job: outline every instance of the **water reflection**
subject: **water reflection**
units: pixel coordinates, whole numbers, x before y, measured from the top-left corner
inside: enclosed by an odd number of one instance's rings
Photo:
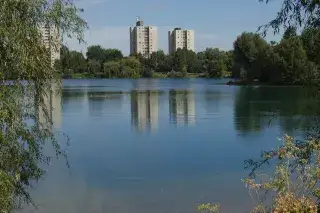
[[[112,112],[112,111],[121,109],[122,105],[122,99],[123,95],[122,92],[111,92],[101,91],[103,92],[95,91],[91,91],[87,93],[89,108],[89,112],[90,116],[96,117],[100,117],[105,114]]]
[[[44,107],[39,106],[38,110],[37,111],[39,118],[39,122],[43,124],[48,124],[52,127],[56,128],[60,128],[62,119],[61,111],[62,107],[61,98],[61,87],[60,83],[51,83],[51,88],[46,91],[46,95],[43,97],[44,101]],[[45,112],[44,108],[47,110],[48,116],[45,115]],[[51,124],[50,120],[51,122],[52,120],[52,126]]]
[[[149,130],[153,131],[157,129],[158,127],[158,91],[147,90],[145,91],[132,90],[131,93],[131,123],[137,131],[144,131]]]
[[[311,97],[307,95],[308,93],[305,89],[297,87],[241,87],[236,94],[234,104],[234,125],[239,134],[245,134],[251,132],[259,132],[269,127],[275,126],[279,126],[281,131],[291,134],[296,130],[305,131],[311,126],[314,125],[312,117],[317,114],[317,108],[311,106],[315,106],[315,100]]]
[[[169,93],[169,111],[170,121],[176,124],[195,124],[195,118],[196,114],[195,109],[195,100],[193,91],[189,90],[170,90]]]
[[[222,91],[218,90],[205,90],[204,93],[205,105],[205,109],[210,113],[219,113],[221,110],[221,104],[223,96]]]
[[[83,100],[87,99],[87,90],[83,89],[63,89],[62,93],[63,99],[63,101],[67,103],[77,100]]]
[[[302,116],[314,115],[315,110],[307,110],[307,104],[313,102],[306,98],[302,88],[270,87],[231,87],[216,83],[213,79],[178,80],[174,79],[124,80],[67,80],[71,86],[63,88],[63,122],[62,129],[71,139],[71,145],[68,157],[72,165],[72,177],[66,169],[64,162],[50,166],[48,177],[42,185],[38,185],[35,201],[44,207],[34,212],[108,212],[117,213],[130,212],[134,213],[185,212],[193,213],[198,203],[216,200],[224,208],[221,212],[249,212],[242,209],[250,202],[250,198],[245,196],[247,191],[240,180],[248,174],[243,169],[243,161],[249,158],[258,158],[261,150],[267,150],[278,146],[277,137],[281,136],[280,131],[289,132],[296,128],[305,128],[311,125],[308,120],[302,121],[298,119]],[[136,131],[158,130],[156,134],[132,134],[130,127]],[[172,128],[178,124],[187,124],[185,128]],[[268,125],[273,114],[278,116]],[[189,129],[188,125],[196,122],[197,125]],[[320,104],[313,104],[317,109]],[[74,85],[85,85],[80,87],[74,87]],[[226,157],[226,149],[230,155]],[[188,90],[178,88],[193,88]]]

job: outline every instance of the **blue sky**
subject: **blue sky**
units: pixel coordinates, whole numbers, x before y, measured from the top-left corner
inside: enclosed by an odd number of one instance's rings
[[[126,56],[129,52],[129,27],[135,25],[136,16],[140,16],[144,21],[146,25],[158,26],[158,47],[166,52],[168,51],[168,40],[167,35],[168,31],[175,27],[180,27],[195,30],[195,44],[196,52],[203,50],[207,47],[215,47],[223,49],[231,49],[234,39],[244,31],[256,31],[259,25],[265,24],[275,16],[281,5],[282,0],[275,0],[268,4],[260,3],[256,0],[197,0],[195,1],[187,0],[87,0],[75,0],[76,5],[86,10],[80,15],[89,23],[89,30],[85,32],[85,39],[88,44],[79,44],[74,40],[66,39],[65,43],[72,49],[85,52],[88,45],[92,45],[99,44],[106,48],[116,48],[121,50]],[[280,36],[275,36],[270,32],[266,39],[269,40],[279,40]]]

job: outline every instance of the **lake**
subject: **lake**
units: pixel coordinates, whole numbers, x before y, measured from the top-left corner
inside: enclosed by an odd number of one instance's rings
[[[68,158],[71,168],[68,170],[63,159],[53,161],[44,180],[40,181],[31,192],[39,209],[27,209],[23,212],[59,213],[63,212],[74,213],[97,212],[124,213],[194,213],[198,204],[210,202],[220,203],[222,212],[248,212],[252,204],[247,190],[240,179],[246,177],[249,171],[244,170],[244,160],[251,158],[258,159],[261,150],[268,150],[280,144],[279,139],[284,133],[301,135],[311,123],[299,119],[300,115],[312,115],[312,110],[305,110],[305,91],[299,87],[241,87],[224,85],[225,80],[203,79],[94,79],[90,80],[64,80],[62,93],[52,99],[54,124],[57,130],[66,134],[71,140],[68,149]]]

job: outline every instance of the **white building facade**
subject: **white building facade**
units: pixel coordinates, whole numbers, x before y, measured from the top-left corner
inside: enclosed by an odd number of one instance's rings
[[[158,36],[157,27],[153,26],[144,26],[144,22],[141,20],[137,20],[136,25],[135,27],[130,27],[130,54],[141,54],[145,57],[150,57],[150,55],[158,50]]]
[[[168,32],[168,38],[169,50],[169,54],[171,54],[178,50],[179,48],[182,49],[186,48],[186,49],[190,50],[195,51],[194,44],[194,31],[192,30],[185,30],[181,28],[176,28],[173,30]]]
[[[49,49],[50,52],[51,66],[53,66],[55,62],[55,60],[59,60],[60,58],[61,39],[60,36],[59,29],[58,29],[47,24],[45,24],[41,26],[40,29],[41,34],[43,43],[46,48]]]

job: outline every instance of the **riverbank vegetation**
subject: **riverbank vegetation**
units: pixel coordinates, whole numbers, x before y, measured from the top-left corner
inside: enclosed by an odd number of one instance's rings
[[[318,53],[320,49],[319,41],[320,37],[320,30],[316,28],[307,28],[298,35],[295,27],[287,27],[280,42],[273,42],[267,43],[260,35],[252,33],[244,33],[239,36],[234,43],[234,67],[232,72],[232,76],[246,83],[251,83],[257,80],[261,83],[278,84],[313,84],[317,83],[319,79],[320,59]]]
[[[64,78],[128,78],[151,77],[227,77],[231,75],[230,71],[232,67],[233,56],[232,51],[224,51],[217,48],[207,48],[205,51],[196,53],[192,51],[184,49],[179,49],[174,53],[169,55],[165,54],[162,50],[152,53],[149,58],[145,58],[140,55],[131,55],[125,58],[119,49],[106,49],[98,45],[94,46],[89,46],[86,53],[86,57],[80,52],[70,50],[64,46],[61,50],[61,59],[56,62],[56,66],[61,72]]]
[[[268,42],[259,34],[256,33],[244,32],[236,38],[233,44],[234,50],[225,51],[215,48],[207,48],[206,50],[196,53],[190,50],[182,49],[178,49],[175,53],[167,55],[162,50],[152,53],[149,58],[145,58],[140,55],[131,55],[125,58],[119,49],[106,49],[98,45],[88,47],[85,57],[82,53],[69,50],[65,45],[61,50],[61,60],[56,62],[56,66],[61,72],[65,78],[128,78],[151,77],[214,77],[212,78],[232,77],[238,80],[229,83],[244,84],[260,83],[271,84],[314,84],[319,80],[320,59],[317,53],[320,51],[320,46],[318,41],[320,38],[320,30],[309,26],[298,35],[296,27],[288,27],[285,31],[282,38],[279,42],[272,41]]]

